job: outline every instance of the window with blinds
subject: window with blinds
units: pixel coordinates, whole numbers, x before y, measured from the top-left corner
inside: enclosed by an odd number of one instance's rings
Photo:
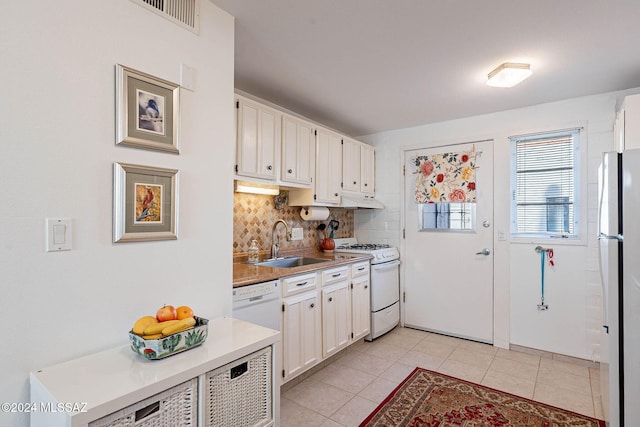
[[[578,237],[578,218],[580,210],[578,206],[580,129],[541,134],[510,137],[512,157],[511,165],[512,213],[512,236],[519,237],[538,236],[536,237],[573,238]]]

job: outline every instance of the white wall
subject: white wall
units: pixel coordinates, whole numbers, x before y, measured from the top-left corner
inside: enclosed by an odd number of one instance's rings
[[[401,171],[403,148],[430,147],[456,142],[494,139],[494,278],[494,344],[506,348],[512,344],[588,359],[598,360],[598,337],[601,325],[600,300],[601,296],[596,235],[597,205],[597,170],[602,152],[612,149],[614,119],[616,107],[625,95],[635,91],[626,91],[592,96],[451,121],[392,131],[358,138],[376,147],[376,197],[388,207],[384,211],[356,210],[355,220],[358,240],[383,242],[402,247],[401,232],[403,221],[400,208],[402,201],[403,183]],[[584,245],[572,246],[554,242],[556,268],[547,270],[545,285],[545,302],[550,306],[547,312],[538,312],[537,305],[540,301],[540,259],[533,249],[539,242],[518,243],[498,240],[498,230],[509,231],[509,136],[526,133],[560,129],[583,124],[586,130],[587,155],[585,160],[587,193],[587,240]]]
[[[0,356],[0,402],[29,402],[29,371],[114,346],[128,345],[128,331],[139,316],[154,313],[162,304],[191,305],[199,316],[210,318],[231,313],[232,201],[232,167],[234,163],[233,92],[234,19],[207,1],[201,1],[201,32],[198,36],[129,1],[70,0],[63,2],[6,2],[0,15],[0,78],[0,139],[2,146],[0,157],[0,281],[1,299]],[[179,83],[181,61],[195,69],[196,89],[182,92],[180,156],[115,146],[115,63],[119,63]],[[176,241],[112,244],[112,169],[113,161],[179,169],[179,237]],[[70,217],[73,224],[73,251],[45,253],[44,220],[48,217]],[[28,416],[0,413],[0,426],[27,426]]]

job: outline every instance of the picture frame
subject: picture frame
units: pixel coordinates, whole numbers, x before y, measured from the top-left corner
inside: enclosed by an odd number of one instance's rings
[[[179,85],[127,67],[117,63],[116,68],[116,101],[117,133],[116,145],[166,152],[179,155],[180,89]]]
[[[170,240],[176,240],[178,233],[178,192],[179,170],[120,163],[115,162],[114,166],[113,191],[113,243]]]

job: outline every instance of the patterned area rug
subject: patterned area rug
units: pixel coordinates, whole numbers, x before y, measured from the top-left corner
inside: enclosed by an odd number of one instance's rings
[[[603,421],[506,393],[417,367],[376,409],[371,415],[361,423],[360,427],[382,426],[432,427],[459,426],[472,427],[530,426],[535,427],[605,427]]]

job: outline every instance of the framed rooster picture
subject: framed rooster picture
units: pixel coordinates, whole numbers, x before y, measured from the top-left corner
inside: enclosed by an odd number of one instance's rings
[[[144,241],[167,240],[177,240],[178,186],[178,170],[120,163],[114,163],[113,243]]]
[[[178,140],[179,134],[179,108],[180,100],[179,85],[127,67],[117,63],[116,67],[117,103],[117,137],[116,144],[119,145],[179,154]]]

